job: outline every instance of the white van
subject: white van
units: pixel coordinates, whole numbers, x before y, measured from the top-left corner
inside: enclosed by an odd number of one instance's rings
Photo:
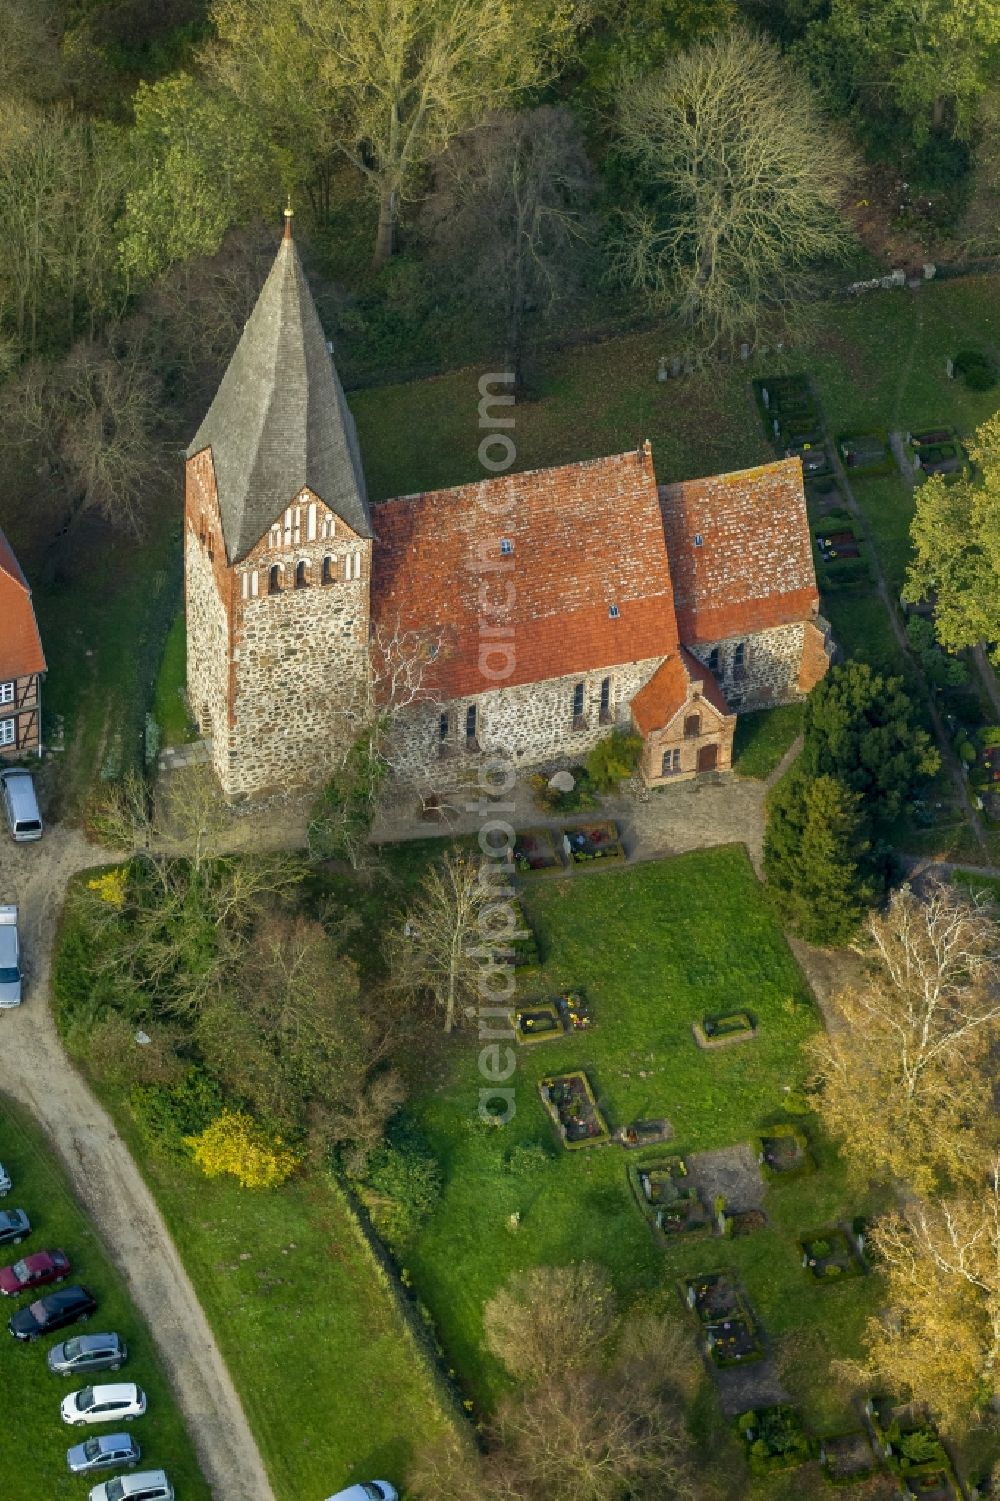
[[[13,839],[17,842],[26,842],[40,839],[44,830],[30,771],[13,769],[0,773],[0,785],[4,810]]]

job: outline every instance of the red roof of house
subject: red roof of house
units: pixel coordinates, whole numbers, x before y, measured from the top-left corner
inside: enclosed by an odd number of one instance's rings
[[[818,598],[800,462],[794,457],[740,472],[660,486],[659,492],[670,563],[679,633],[682,640],[694,646],[807,619],[818,611]]]
[[[0,680],[7,681],[45,671],[45,662],[28,585],[7,539],[0,530]]]
[[[685,647],[681,646],[677,651],[668,656],[634,698],[631,705],[632,716],[636,727],[643,735],[664,728],[687,703],[691,697],[693,683],[702,682],[702,697],[725,717],[732,713],[712,672],[695,658]]]
[[[391,500],[374,508],[375,547],[372,604],[375,627],[385,633],[439,629],[443,646],[428,673],[426,688],[444,698],[474,695],[490,688],[538,681],[674,653],[678,645],[670,574],[651,455],[646,449],[556,468],[510,474],[450,489]],[[480,670],[480,649],[490,644],[480,627],[512,626],[513,671],[495,682]],[[507,617],[488,613],[488,602],[511,600]],[[504,665],[498,653],[488,663],[497,672]]]

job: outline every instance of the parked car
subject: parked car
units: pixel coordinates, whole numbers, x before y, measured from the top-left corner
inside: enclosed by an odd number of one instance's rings
[[[55,1374],[65,1376],[100,1370],[118,1370],[126,1360],[128,1353],[126,1344],[117,1333],[96,1333],[80,1335],[54,1345],[47,1353],[47,1364],[50,1371]]]
[[[42,1251],[28,1255],[12,1265],[0,1269],[0,1294],[13,1296],[47,1283],[64,1281],[70,1270],[70,1263],[65,1251],[58,1250]]]
[[[10,1190],[12,1186],[12,1181],[8,1172],[0,1162],[0,1197],[4,1197]]]
[[[330,1496],[327,1501],[399,1501],[398,1492],[389,1482],[382,1480],[357,1483]]]
[[[163,1470],[141,1472],[136,1474],[116,1477],[94,1487],[89,1493],[88,1501],[175,1501],[175,1491]]]
[[[87,1474],[104,1468],[137,1464],[141,1456],[141,1449],[136,1440],[128,1433],[92,1435],[85,1441],[68,1449],[67,1462],[69,1470],[75,1474]]]
[[[130,1421],[146,1412],[146,1395],[134,1382],[103,1385],[89,1385],[65,1396],[60,1409],[63,1422],[73,1425],[104,1422],[120,1419]]]
[[[31,1231],[30,1221],[26,1213],[22,1208],[11,1211],[0,1211],[0,1246],[11,1244],[19,1244]]]
[[[25,770],[15,768],[0,773],[0,792],[9,829],[15,842],[26,842],[42,838],[43,826],[31,773]]]
[[[83,1286],[73,1285],[69,1287],[60,1288],[14,1313],[8,1322],[8,1330],[20,1341],[32,1341],[42,1335],[86,1319],[95,1311],[98,1305],[91,1293]]]
[[[0,905],[0,1009],[8,1009],[18,1006],[22,999],[22,981],[17,923],[18,908],[11,905]]]

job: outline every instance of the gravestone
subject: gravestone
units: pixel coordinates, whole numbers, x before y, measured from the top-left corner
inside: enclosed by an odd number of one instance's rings
[[[575,789],[576,781],[572,774],[566,770],[559,770],[549,780],[548,785],[550,789],[563,793],[570,793]]]
[[[669,379],[670,373],[666,356],[661,356],[658,363],[657,378],[658,382],[664,382]]]

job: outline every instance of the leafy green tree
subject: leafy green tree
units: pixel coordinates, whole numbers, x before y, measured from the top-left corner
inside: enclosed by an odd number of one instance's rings
[[[658,307],[673,310],[692,330],[703,349],[751,336],[767,326],[791,332],[814,287],[817,265],[843,254],[850,237],[839,212],[852,168],[851,151],[822,116],[813,91],[769,40],[739,28],[696,44],[644,80],[624,79],[619,96],[620,150],[634,163],[643,200],[623,214],[617,261],[621,277]]]
[[[228,92],[183,73],[152,85],[140,84],[134,102],[135,126],[130,138],[134,161],[134,183],[127,194],[121,248],[122,263],[132,276],[150,280],[173,263],[217,251],[227,230],[277,199],[280,179],[273,154],[256,117]]]
[[[768,885],[783,916],[807,941],[833,947],[847,942],[855,934],[874,894],[874,886],[863,865],[870,845],[865,837],[860,797],[828,774],[811,779],[798,767],[773,790],[764,847],[764,862]]]
[[[907,574],[905,592],[909,600],[933,599],[936,636],[949,651],[988,642],[993,660],[1000,665],[1000,412],[979,427],[970,450],[982,477],[949,481],[934,475],[915,491],[915,516],[911,526],[914,557]]]
[[[1000,49],[1000,0],[831,0],[829,15],[808,27],[801,51],[801,60],[823,58],[840,91],[846,90],[859,112],[888,107],[897,110],[909,123],[915,143],[920,144],[933,130],[968,139],[975,126],[977,105],[992,74]]]
[[[804,721],[804,749],[799,766],[810,777],[831,776],[862,797],[865,817],[876,827],[895,818],[919,781],[936,773],[941,760],[927,733],[914,724],[912,706],[899,678],[884,677],[865,662],[851,661],[831,672],[813,688],[806,702]]]
[[[579,53],[584,82],[578,96],[583,109],[597,108],[602,114],[611,104],[623,73],[640,77],[663,66],[671,56],[732,24],[738,10],[734,0],[598,0],[582,39]]]

